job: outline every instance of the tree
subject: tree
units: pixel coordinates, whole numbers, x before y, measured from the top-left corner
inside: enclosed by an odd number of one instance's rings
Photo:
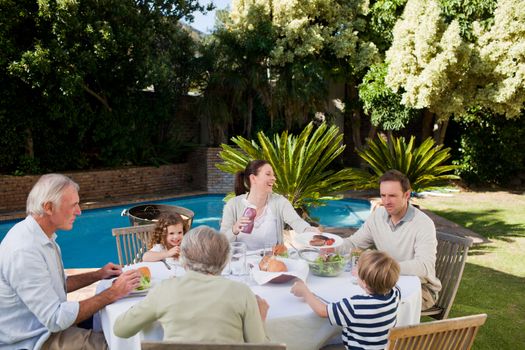
[[[500,0],[494,13],[489,13],[493,7],[473,1],[465,1],[465,7],[457,6],[457,1],[443,1],[445,6],[434,0],[417,1],[408,0],[402,19],[397,22],[394,31],[394,40],[386,55],[388,71],[385,81],[390,88],[402,94],[402,103],[412,108],[427,109],[436,115],[442,127],[437,142],[442,142],[449,116],[460,117],[466,115],[470,109],[480,106],[510,117],[517,116],[523,107],[525,79],[524,69],[525,39],[525,13],[518,0]]]
[[[1,21],[0,32],[1,43],[0,75],[2,94],[0,101],[0,119],[15,128],[1,131],[0,139],[12,142],[12,147],[25,144],[25,157],[29,157],[45,169],[83,168],[93,166],[144,162],[160,156],[161,150],[172,137],[173,115],[181,95],[187,92],[189,84],[196,72],[193,41],[177,21],[184,17],[190,18],[193,11],[206,9],[194,0],[181,1],[171,0],[163,1],[143,0],[134,2],[109,0],[59,1],[6,1],[0,4]],[[3,171],[13,170],[19,160],[13,158],[0,166]],[[155,94],[143,92],[148,87],[153,87]],[[12,134],[18,134],[17,142],[13,140]],[[155,103],[149,95],[154,95]]]

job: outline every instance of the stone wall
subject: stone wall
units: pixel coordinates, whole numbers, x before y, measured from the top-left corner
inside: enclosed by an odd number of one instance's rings
[[[219,156],[219,152],[223,149],[219,147],[211,147],[209,148],[201,148],[193,152],[189,159],[192,164],[191,169],[191,177],[196,184],[202,185],[202,187],[195,189],[205,191],[209,193],[227,193],[233,191],[234,178],[233,174],[224,173],[216,167],[216,164],[222,162]]]
[[[101,201],[131,196],[141,196],[185,193],[195,191],[204,191],[210,193],[226,193],[233,190],[234,175],[224,173],[215,167],[215,163],[222,162],[218,155],[222,148],[197,148],[188,158],[188,163],[168,165],[157,167],[133,167],[109,170],[100,170],[81,172],[70,172],[64,173],[80,185],[80,197],[83,203],[91,201]],[[0,212],[24,211],[27,195],[39,176],[16,176],[0,175]]]
[[[109,170],[102,170],[64,173],[80,185],[80,197],[83,202],[94,200],[100,200],[137,195],[185,192],[194,190],[194,186],[199,187],[192,180],[188,170],[190,167],[188,163],[180,164],[166,165],[158,167],[134,167]],[[11,211],[24,210],[27,196],[30,190],[40,175],[30,176],[11,176],[1,175],[0,180],[0,211]]]

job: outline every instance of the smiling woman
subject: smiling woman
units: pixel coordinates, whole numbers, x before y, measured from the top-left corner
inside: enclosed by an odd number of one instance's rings
[[[302,233],[306,231],[320,232],[317,228],[311,226],[299,216],[289,201],[283,196],[272,192],[276,179],[271,165],[265,160],[252,160],[247,164],[245,169],[236,173],[234,190],[237,196],[229,200],[224,209],[220,232],[227,236],[230,241],[240,241],[246,243],[248,250],[255,250],[273,246],[283,242],[283,230],[286,224],[292,227],[295,232]],[[257,211],[254,220],[244,215],[245,209],[250,206]],[[247,233],[244,227],[254,225],[253,230]]]

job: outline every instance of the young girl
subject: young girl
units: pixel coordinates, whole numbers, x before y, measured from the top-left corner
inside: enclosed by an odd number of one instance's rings
[[[400,266],[396,261],[386,253],[381,251],[367,251],[361,254],[358,265],[358,281],[365,294],[353,296],[334,303],[326,304],[316,297],[300,279],[293,284],[291,291],[295,296],[303,297],[309,305],[320,317],[328,318],[331,324],[343,327],[342,339],[346,349],[384,349],[387,343],[388,332],[390,328],[394,327],[400,298],[400,290],[395,286],[399,278]]]
[[[143,257],[143,261],[149,262],[158,261],[168,258],[178,259],[180,252],[180,246],[183,236],[187,230],[184,220],[178,213],[160,215],[153,233],[148,244],[148,250]]]

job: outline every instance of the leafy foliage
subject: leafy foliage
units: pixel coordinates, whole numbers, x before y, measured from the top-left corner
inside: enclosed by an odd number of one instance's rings
[[[336,126],[328,126],[325,122],[315,129],[313,123],[309,123],[299,135],[289,135],[287,130],[280,135],[274,135],[273,140],[260,131],[257,135],[258,142],[254,140],[248,140],[240,136],[231,139],[237,148],[225,144],[221,145],[222,150],[219,155],[225,162],[216,167],[225,172],[232,173],[245,169],[248,162],[255,159],[265,159],[272,165],[276,177],[275,192],[283,195],[291,202],[294,207],[306,210],[308,206],[323,205],[322,200],[341,198],[339,194],[354,187],[357,171],[349,168],[336,171],[329,167],[343,151],[345,147],[341,145],[342,136]]]
[[[4,0],[0,4],[0,109],[0,121],[11,127],[0,129],[1,146],[16,151],[8,157],[1,157],[0,168],[1,172],[33,171],[36,165],[43,171],[52,171],[129,164],[151,163],[153,159],[158,158],[177,133],[175,115],[181,98],[188,90],[190,82],[197,73],[194,42],[178,20],[184,17],[191,19],[193,11],[206,9],[194,0],[168,0],[160,2],[152,0],[128,1],[109,0],[59,1]],[[153,87],[154,93],[143,91]]]
[[[385,63],[372,66],[363,79],[363,81],[359,86],[359,96],[363,103],[365,112],[370,114],[372,124],[378,126],[385,130],[399,130],[405,127],[416,115],[415,111],[411,108],[404,106],[401,102],[401,95],[393,92],[385,83],[385,79],[387,72],[387,65]]]
[[[444,118],[454,115],[461,116],[467,115],[469,109],[480,106],[511,118],[518,117],[525,104],[525,10],[521,0],[499,0],[494,10],[494,1],[485,2],[473,0],[441,0],[408,0],[402,18],[395,24],[392,45],[386,54],[388,73],[385,80],[387,85],[394,90],[402,92],[402,103],[413,108],[426,108]]]
[[[451,174],[444,174],[454,170],[458,167],[456,165],[443,165],[450,157],[450,149],[436,144],[431,138],[425,139],[418,148],[415,145],[415,136],[411,137],[407,144],[404,137],[393,137],[389,143],[379,136],[374,140],[368,140],[366,147],[357,151],[358,155],[367,163],[372,173],[362,174],[360,180],[359,187],[363,189],[379,187],[378,181],[380,176],[389,169],[396,169],[403,173],[409,178],[412,188],[416,192],[436,187],[444,183],[449,180],[458,179],[458,176]]]
[[[524,115],[514,120],[507,120],[501,116],[497,117],[483,110],[476,110],[468,117],[460,121],[462,131],[461,135],[460,158],[453,163],[459,165],[455,172],[469,184],[492,184],[505,185],[511,177],[521,173],[525,173],[525,132]]]

